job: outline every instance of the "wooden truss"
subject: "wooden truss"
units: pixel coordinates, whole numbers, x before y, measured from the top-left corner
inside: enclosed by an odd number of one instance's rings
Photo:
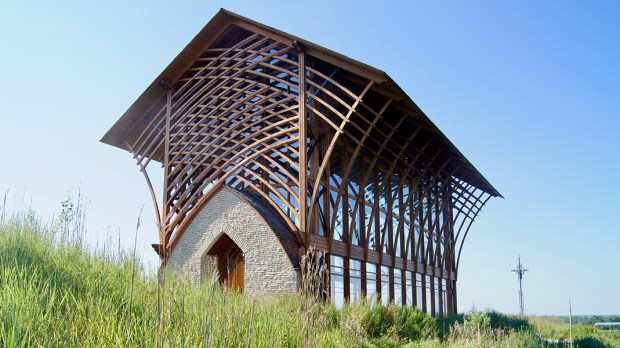
[[[394,294],[421,291],[444,295],[443,301],[435,295],[419,304],[412,293],[413,304],[435,314],[456,312],[456,278],[463,242],[475,217],[489,198],[500,195],[473,167],[404,93],[385,74],[327,50],[238,16],[223,11],[206,27],[210,40],[188,67],[180,71],[174,80],[163,78],[158,81],[159,97],[150,99],[147,108],[125,133],[122,146],[132,153],[145,176],[157,211],[164,262],[197,212],[224,185],[254,194],[277,213],[295,235],[301,247],[313,246],[343,259],[344,295],[347,300],[351,297],[349,260],[361,261],[361,290],[365,295],[368,285],[366,265],[388,266],[391,300]],[[153,160],[163,164],[164,190],[161,208],[146,169]],[[411,286],[412,274],[426,275],[418,286]],[[382,278],[376,276],[377,289],[380,294]],[[217,25],[225,17],[227,25]]]

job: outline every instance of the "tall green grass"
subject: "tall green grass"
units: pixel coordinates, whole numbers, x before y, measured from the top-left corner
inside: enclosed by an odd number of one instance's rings
[[[413,309],[402,309],[396,306],[371,308],[364,302],[341,311],[318,300],[298,294],[255,300],[222,289],[214,278],[198,287],[172,274],[156,274],[143,269],[131,253],[113,248],[91,251],[72,233],[67,234],[59,224],[43,225],[31,214],[11,218],[0,225],[0,343],[1,347],[34,346],[104,346],[271,347],[362,346],[370,344],[376,337],[385,336],[397,344],[423,338],[434,332],[434,319]],[[427,326],[418,332],[416,323],[422,323]]]
[[[89,252],[81,242],[69,242],[59,238],[54,228],[44,227],[34,221],[23,219],[10,221],[0,226],[0,346],[141,346],[236,347],[241,346],[272,347],[276,346],[297,347],[322,345],[322,341],[358,345],[356,338],[335,335],[325,328],[329,307],[300,296],[280,297],[255,301],[234,293],[227,293],[214,281],[195,287],[185,280],[166,274],[160,277],[141,268],[127,252],[112,254],[101,252]],[[132,274],[135,277],[130,297]]]
[[[494,313],[462,315],[438,320],[416,310],[394,306],[371,306],[364,301],[338,310],[328,304],[301,294],[255,300],[222,289],[215,277],[198,287],[172,274],[158,274],[144,269],[133,253],[116,248],[104,248],[92,251],[82,242],[83,224],[74,224],[72,218],[61,218],[49,225],[42,224],[32,212],[0,219],[0,347],[40,346],[45,347],[359,347],[516,347],[550,346],[535,332],[543,330],[525,320]],[[580,347],[619,347],[612,338],[600,338],[597,330],[583,335]]]

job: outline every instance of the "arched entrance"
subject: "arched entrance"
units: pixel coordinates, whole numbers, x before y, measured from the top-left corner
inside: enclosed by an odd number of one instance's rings
[[[244,286],[245,261],[243,252],[228,235],[222,234],[206,254],[209,256],[217,258],[218,281],[233,291],[243,292]]]

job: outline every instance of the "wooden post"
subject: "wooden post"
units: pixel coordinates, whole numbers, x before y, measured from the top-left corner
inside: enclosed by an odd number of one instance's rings
[[[307,215],[308,211],[307,200],[307,173],[308,169],[307,152],[307,133],[306,94],[306,57],[301,45],[298,49],[299,75],[299,124],[299,218],[300,216],[299,226],[301,237],[305,247],[308,247],[308,240]]]
[[[169,191],[169,165],[170,133],[171,129],[170,124],[172,112],[171,113],[172,103],[172,91],[169,87],[166,94],[165,132],[164,151],[164,177],[163,193],[162,212],[162,222],[160,230],[160,242],[164,248],[164,256],[168,247],[168,221],[169,205],[167,204]]]

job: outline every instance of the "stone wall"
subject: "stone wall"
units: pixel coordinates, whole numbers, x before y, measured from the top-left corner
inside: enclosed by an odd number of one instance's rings
[[[244,254],[245,264],[244,293],[252,297],[290,293],[297,291],[299,282],[299,271],[294,269],[291,261],[271,228],[254,208],[239,194],[228,188],[224,187],[204,206],[185,231],[170,256],[167,268],[178,270],[189,276],[194,283],[199,284],[202,277],[209,277],[204,272],[203,262],[207,262],[205,255],[213,244],[223,233],[227,234],[239,247]]]

